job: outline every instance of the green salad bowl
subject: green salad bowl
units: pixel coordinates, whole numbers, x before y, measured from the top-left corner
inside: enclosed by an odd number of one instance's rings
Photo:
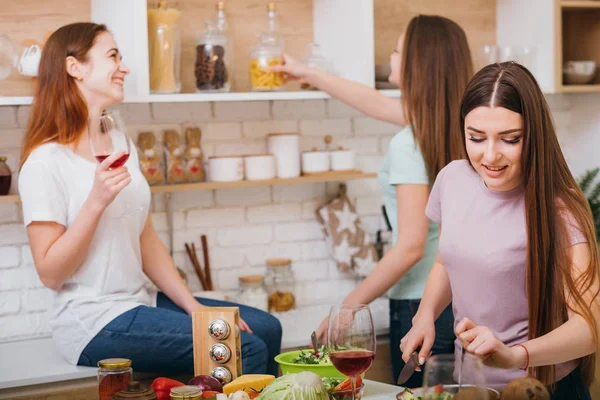
[[[298,364],[291,362],[303,352],[306,353],[313,353],[313,349],[308,349],[306,350],[298,350],[282,353],[275,357],[275,361],[279,364],[282,374],[295,373],[306,371],[312,372],[323,378],[324,377],[338,378],[345,379],[347,377],[336,369],[331,363],[319,364]]]
[[[337,370],[331,363],[319,364],[296,364],[291,361],[300,355],[301,351],[305,353],[312,353],[314,349],[308,349],[306,350],[298,350],[282,353],[275,357],[275,361],[279,364],[282,374],[295,373],[306,371],[312,372],[323,378],[339,378],[343,380],[349,378]]]

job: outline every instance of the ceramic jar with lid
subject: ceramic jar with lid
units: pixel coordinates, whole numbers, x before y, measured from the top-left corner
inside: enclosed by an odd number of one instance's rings
[[[269,297],[268,298],[269,312],[283,312],[295,309],[296,305],[295,292],[295,279],[290,259],[282,258],[280,259],[270,259],[266,260],[267,270],[265,276],[265,288]]]
[[[237,298],[237,302],[243,304],[265,311],[268,311],[268,296],[264,286],[264,277],[259,275],[252,275],[248,276],[241,276],[238,278],[239,282],[239,289]]]
[[[12,177],[12,173],[6,162],[7,158],[0,156],[0,196],[8,195],[11,185]]]
[[[228,36],[225,31],[220,29],[217,21],[205,21],[205,30],[198,38],[196,44],[196,59],[195,68],[196,88],[198,92],[229,92],[231,88],[230,82],[231,68],[231,44]]]
[[[272,133],[267,135],[267,144],[268,152],[274,155],[276,162],[277,177],[282,178],[291,178],[298,177],[301,171],[300,152],[300,144],[299,135],[296,133]]]
[[[118,392],[113,395],[112,400],[128,400],[132,399],[141,400],[157,400],[158,398],[153,388],[146,389],[141,387],[140,382],[136,381],[132,381],[128,383],[127,389]]]

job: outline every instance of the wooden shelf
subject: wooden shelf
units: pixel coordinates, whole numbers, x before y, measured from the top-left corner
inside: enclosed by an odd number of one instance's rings
[[[152,193],[195,191],[199,191],[234,188],[259,187],[278,185],[288,185],[308,183],[329,182],[337,182],[362,179],[373,178],[378,174],[361,172],[349,173],[340,172],[338,173],[333,172],[327,174],[319,175],[303,176],[295,178],[275,179],[256,181],[249,181],[247,180],[235,182],[208,182],[154,186],[150,187]]]
[[[19,203],[20,201],[19,195],[7,195],[5,196],[0,196],[0,204],[7,203]]]
[[[570,9],[591,8],[595,8],[600,9],[600,1],[583,0],[569,1],[565,1],[563,0],[561,3],[561,7],[564,9]]]
[[[157,193],[216,190],[219,189],[257,187],[261,187],[277,185],[288,185],[308,183],[331,182],[338,182],[372,178],[376,177],[377,173],[366,173],[358,171],[353,173],[335,172],[319,175],[303,176],[295,178],[283,179],[276,179],[257,181],[219,182],[208,182],[154,186],[151,187],[151,193]],[[17,195],[8,195],[6,196],[0,196],[0,204],[5,203],[19,203],[21,198]]]
[[[561,86],[559,90],[560,90],[561,93],[589,93],[600,92],[600,84],[589,84],[587,85],[565,85]]]

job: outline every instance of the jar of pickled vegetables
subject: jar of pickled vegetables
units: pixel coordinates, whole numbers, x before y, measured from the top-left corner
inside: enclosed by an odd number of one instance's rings
[[[270,67],[283,64],[282,57],[283,48],[277,34],[264,32],[259,35],[259,44],[251,51],[250,73],[251,85],[253,91],[278,91],[283,89],[283,73],[270,71]]]

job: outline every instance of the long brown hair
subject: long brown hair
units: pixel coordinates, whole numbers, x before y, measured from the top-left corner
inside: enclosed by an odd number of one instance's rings
[[[466,90],[461,106],[461,129],[464,137],[464,123],[466,115],[476,107],[502,107],[523,115],[523,149],[521,159],[525,192],[525,209],[527,232],[526,283],[528,299],[529,340],[546,334],[564,323],[568,317],[568,310],[579,314],[588,322],[598,345],[597,322],[593,314],[598,295],[597,282],[599,271],[599,260],[595,228],[589,204],[569,169],[560,147],[549,107],[534,77],[525,67],[513,62],[507,62],[486,66],[474,76]],[[572,263],[569,254],[569,232],[576,228],[585,236],[590,249],[591,261],[579,276],[574,276]],[[589,387],[594,377],[595,367],[595,353],[581,359],[581,377],[584,384]],[[555,382],[555,366],[533,367],[533,375],[547,384]]]
[[[81,62],[86,62],[88,53],[100,33],[108,31],[106,26],[92,23],[74,23],[60,28],[51,35],[45,45],[41,57],[33,103],[27,128],[25,134],[21,157],[21,167],[34,149],[46,142],[57,142],[63,144],[77,143],[87,123],[88,113],[87,105],[73,77],[68,74],[66,68],[66,58],[71,56]]]
[[[464,158],[464,154],[457,113],[463,93],[473,72],[471,55],[466,36],[461,27],[451,20],[440,16],[418,15],[410,21],[405,34],[402,59],[400,85],[403,109],[408,123],[411,127],[424,159],[430,183],[433,183],[439,171],[451,161]]]

